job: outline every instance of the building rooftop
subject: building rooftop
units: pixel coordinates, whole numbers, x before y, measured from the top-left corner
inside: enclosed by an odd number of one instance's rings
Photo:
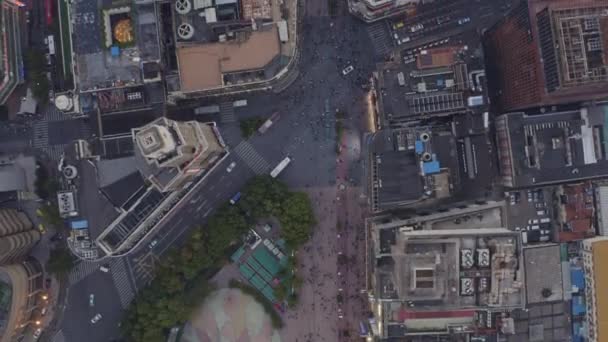
[[[382,300],[384,324],[414,334],[418,329],[429,330],[429,325],[415,326],[425,320],[448,320],[453,325],[462,324],[468,326],[474,323],[475,310],[486,308],[507,309],[524,307],[523,275],[521,269],[519,234],[515,233],[503,228],[468,228],[465,223],[461,228],[453,224],[451,229],[427,230],[419,230],[403,227],[392,231],[393,236],[389,248],[375,254],[373,277],[375,298]]]
[[[80,92],[91,92],[100,89],[139,85],[143,83],[143,77],[142,62],[157,62],[160,58],[160,50],[157,23],[154,4],[135,4],[131,7],[130,1],[106,1],[74,1],[70,3],[75,71],[77,87]]]
[[[278,32],[275,26],[259,31],[237,33],[237,38],[231,41],[203,44],[190,44],[179,46],[176,50],[180,68],[181,91],[186,92],[198,91],[210,88],[215,88],[224,85],[223,75],[233,73],[264,69],[269,64],[279,55],[280,51]],[[206,68],[200,68],[202,64]]]
[[[551,184],[601,177],[608,175],[608,161],[603,144],[597,132],[602,130],[608,120],[608,106],[599,106],[564,112],[546,113],[542,115],[527,115],[523,113],[513,113],[500,116],[496,121],[498,145],[498,151],[504,185],[512,187],[523,187],[536,185]]]
[[[450,45],[410,51],[410,55],[403,56],[404,62],[400,60],[383,64],[379,68],[374,78],[381,127],[399,126],[409,121],[469,112],[480,113],[486,111],[488,102],[485,98],[485,73],[483,67],[482,51],[478,41],[472,42],[471,47],[463,45]]]
[[[381,211],[405,205],[427,205],[432,201],[453,197],[459,200],[483,197],[494,178],[496,166],[491,153],[491,143],[486,134],[486,128],[470,126],[471,120],[480,120],[481,116],[473,114],[464,114],[455,118],[452,125],[420,126],[416,128],[386,129],[378,131],[374,136],[369,149],[371,166],[370,184],[374,211]],[[477,119],[469,117],[474,115]]]
[[[606,86],[608,79],[608,19],[605,14],[608,4],[590,0],[578,0],[574,6],[572,1],[564,0],[551,1],[545,0],[522,1],[501,21],[485,33],[485,43],[490,83],[490,96],[498,111],[506,111],[519,110],[532,107],[574,102],[601,98],[607,96]]]
[[[22,46],[21,29],[24,25],[21,20],[22,13],[17,3],[13,1],[3,1],[0,5],[0,24],[2,28],[0,43],[1,54],[4,62],[0,64],[0,104],[4,104],[8,98],[16,88],[18,84],[24,81],[23,66],[23,55]]]
[[[593,192],[593,186],[591,182],[583,182],[574,184],[566,184],[559,187],[556,193],[559,198],[558,205],[558,221],[561,226],[558,235],[558,241],[563,242],[574,241],[595,236],[595,216]]]
[[[523,249],[523,255],[525,267],[526,300],[527,304],[535,304],[549,302],[562,301],[564,298],[564,288],[563,277],[569,277],[569,274],[563,274],[560,251],[560,246],[555,243],[550,245],[543,245],[536,247],[527,247]]]

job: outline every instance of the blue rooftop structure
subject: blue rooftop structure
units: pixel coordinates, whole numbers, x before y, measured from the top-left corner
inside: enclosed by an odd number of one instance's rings
[[[75,221],[71,221],[71,228],[75,230],[87,229],[88,227],[88,221],[86,220],[79,220]]]
[[[572,299],[572,314],[573,316],[584,315],[586,311],[586,305],[583,296],[573,296]]]
[[[579,292],[580,293],[584,291],[585,285],[584,273],[581,267],[573,266],[569,269],[571,269],[571,282],[572,286],[577,288]]]
[[[117,46],[112,46],[111,49],[111,56],[114,57],[118,57],[120,54],[120,48]]]
[[[425,175],[430,174],[440,173],[440,165],[438,161],[434,160],[435,161],[428,162],[424,162],[423,165],[423,172]]]
[[[424,145],[422,141],[420,140],[416,140],[415,143],[415,152],[416,154],[420,154],[423,153],[424,149]]]

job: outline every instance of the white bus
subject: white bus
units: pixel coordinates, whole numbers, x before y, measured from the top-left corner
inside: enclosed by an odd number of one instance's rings
[[[272,178],[276,178],[286,167],[290,164],[291,160],[289,157],[285,157],[271,172],[270,175]]]

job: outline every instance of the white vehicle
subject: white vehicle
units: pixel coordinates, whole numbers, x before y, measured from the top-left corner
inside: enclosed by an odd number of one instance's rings
[[[540,226],[538,225],[532,225],[531,228],[531,230],[539,230],[540,228]]]
[[[529,219],[528,222],[528,224],[533,225],[538,224],[539,222],[539,220],[537,219]]]
[[[89,297],[89,306],[92,307],[95,305],[95,298],[94,294],[90,294]]]
[[[342,71],[343,75],[345,75],[345,76],[352,72],[354,69],[355,68],[351,65],[348,66],[344,69]]]
[[[100,266],[99,270],[100,268],[100,272],[101,271],[105,273],[109,272],[109,268],[108,265],[104,265]]]
[[[541,234],[545,235],[549,235],[550,233],[550,231],[548,230],[541,230]]]
[[[403,43],[409,42],[411,40],[410,37],[406,36],[407,37],[402,38],[400,42]]]
[[[543,216],[547,214],[548,213],[544,210],[538,210],[537,213],[538,216]]]
[[[470,17],[465,17],[460,19],[459,18],[458,23],[460,25],[462,25],[471,21]]]
[[[33,336],[33,340],[35,341],[39,339],[41,335],[42,331],[42,329],[40,328],[38,328],[34,331]]]
[[[247,106],[248,102],[247,100],[236,100],[238,101],[234,101],[233,104],[234,107],[243,107]]]
[[[423,24],[418,24],[413,26],[412,26],[410,30],[412,33],[422,30],[424,28]]]
[[[148,247],[150,248],[148,249],[152,249],[157,245],[158,241],[159,240],[154,239],[156,240],[154,240],[150,242]]]
[[[98,322],[102,317],[102,315],[98,313],[91,319],[91,323],[94,324]]]
[[[291,160],[289,157],[285,157],[271,172],[270,175],[272,178],[276,178],[286,167],[290,164]]]
[[[42,308],[41,312],[41,316],[42,316],[46,315],[47,311],[47,307],[43,307],[45,308]]]
[[[227,168],[226,171],[229,173],[233,170],[236,165],[236,162],[233,161]]]
[[[527,244],[528,242],[528,236],[526,231],[522,231],[522,242],[523,244]]]
[[[540,221],[540,223],[550,223],[551,221],[551,219],[549,218],[541,218]]]

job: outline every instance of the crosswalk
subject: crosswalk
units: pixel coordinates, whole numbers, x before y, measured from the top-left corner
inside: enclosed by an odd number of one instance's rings
[[[65,338],[64,334],[62,330],[59,330],[54,336],[52,340],[52,342],[65,342]]]
[[[133,287],[128,275],[126,267],[126,260],[123,258],[112,258],[110,261],[110,266],[112,277],[120,299],[121,305],[124,308],[126,308],[134,298],[135,294]]]
[[[223,123],[229,123],[234,122],[236,121],[235,116],[234,110],[234,106],[232,102],[223,102],[219,104],[220,110],[220,121]]]
[[[79,282],[94,272],[97,271],[102,263],[100,262],[96,262],[82,261],[75,266],[72,270],[69,275],[69,282],[70,286],[71,286]]]
[[[58,145],[50,145],[46,147],[45,151],[51,160],[58,161],[60,160],[61,156],[64,152],[68,144],[62,144]]]
[[[376,56],[384,56],[390,53],[393,48],[393,44],[385,21],[383,20],[367,26],[367,30],[371,40]]]
[[[39,149],[45,149],[48,145],[49,141],[48,136],[48,121],[39,121],[33,124],[33,130],[34,133],[32,147]]]
[[[76,284],[99,269],[100,266],[104,263],[108,263],[109,265],[111,275],[116,289],[119,295],[121,306],[125,309],[133,299],[135,295],[135,290],[129,278],[126,266],[126,260],[123,258],[112,258],[108,261],[102,262],[101,261],[91,262],[82,261],[74,267],[69,275],[69,283],[71,287]]]
[[[270,166],[268,162],[258,153],[248,141],[244,140],[234,148],[235,154],[244,161],[251,170],[258,175],[268,172]]]
[[[61,121],[71,119],[71,117],[58,110],[54,105],[49,105],[51,106],[48,106],[46,111],[45,114],[45,121]]]

